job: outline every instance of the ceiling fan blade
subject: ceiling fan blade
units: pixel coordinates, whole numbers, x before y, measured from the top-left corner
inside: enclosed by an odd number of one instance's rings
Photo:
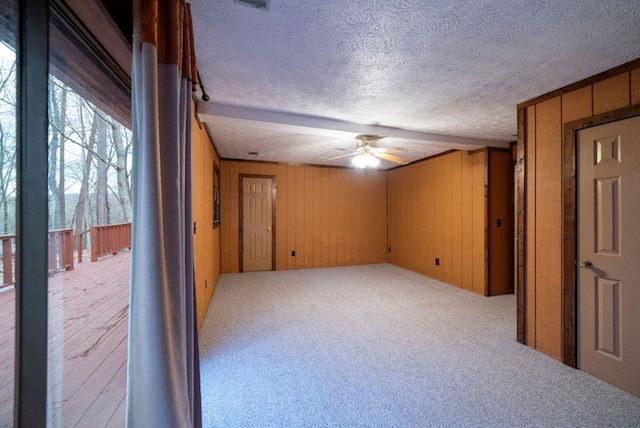
[[[407,153],[408,151],[407,149],[399,147],[393,148],[382,148],[378,147],[371,150],[375,151],[377,153]]]
[[[375,153],[375,156],[379,157],[386,160],[396,163],[404,165],[404,164],[408,164],[410,162],[408,160],[397,156],[385,153]]]
[[[337,156],[322,160],[322,162],[329,161],[346,157],[352,156],[358,154],[358,152],[357,151],[353,151],[353,152]]]

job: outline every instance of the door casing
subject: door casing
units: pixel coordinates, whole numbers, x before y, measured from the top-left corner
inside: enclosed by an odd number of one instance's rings
[[[239,259],[239,272],[243,272],[243,252],[244,248],[243,237],[244,226],[243,225],[244,208],[243,204],[244,194],[243,182],[245,177],[252,178],[266,178],[271,179],[272,183],[271,195],[272,199],[272,262],[271,270],[276,271],[276,254],[275,250],[276,246],[276,226],[277,220],[276,215],[277,211],[276,206],[276,176],[272,175],[248,174],[239,174],[239,208],[238,212],[239,218],[239,223],[238,247],[239,251],[238,255]]]

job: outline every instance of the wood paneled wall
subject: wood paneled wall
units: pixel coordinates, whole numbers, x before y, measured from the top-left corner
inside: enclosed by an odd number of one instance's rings
[[[525,111],[524,129],[519,130],[524,136],[526,163],[526,238],[525,244],[526,264],[526,319],[525,340],[527,344],[557,359],[562,359],[562,292],[561,264],[562,260],[562,160],[563,127],[566,123],[640,103],[640,67],[616,73],[606,73],[599,78],[572,85],[570,90],[561,90],[549,96],[543,96],[540,100],[523,103],[517,107]]]
[[[298,269],[378,263],[387,262],[387,172],[324,167],[283,165],[271,163],[232,161],[222,160],[221,171],[221,268],[223,273],[234,273],[239,271],[239,174],[273,175],[276,181],[276,195],[275,248],[276,270]]]
[[[481,294],[485,294],[486,277],[485,232],[486,227],[485,178],[487,152],[481,151],[471,154],[459,151],[393,170],[389,172],[389,220],[388,224],[390,253],[389,262],[425,275]],[[437,257],[440,265],[434,264]]]
[[[193,199],[192,203],[193,217],[196,227],[196,232],[194,236],[194,254],[196,301],[198,328],[201,326],[220,274],[220,227],[213,227],[213,180],[214,162],[219,166],[220,162],[212,143],[204,127],[200,128],[195,118],[192,122],[192,193]]]

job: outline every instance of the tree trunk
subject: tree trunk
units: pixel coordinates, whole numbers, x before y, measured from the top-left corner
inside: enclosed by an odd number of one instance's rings
[[[75,227],[76,233],[82,233],[85,229],[85,207],[87,196],[92,162],[97,130],[97,114],[94,112],[91,125],[90,135],[87,144],[88,149],[84,157],[84,165],[82,177],[82,182],[77,204],[76,209]],[[84,136],[84,123],[81,117],[82,130]],[[83,236],[81,248],[84,248],[85,239]]]
[[[6,165],[6,156],[7,148],[2,123],[0,123],[0,195],[0,199],[2,202],[3,209],[2,230],[0,234],[10,234],[9,230],[8,207],[8,200],[6,181],[8,180],[7,173],[10,174],[11,168],[10,170],[11,165]]]
[[[16,149],[15,128],[10,125],[6,130],[4,124],[0,122],[0,196],[2,204],[2,234],[15,234],[15,213],[9,210],[10,197],[14,195],[16,191]],[[0,64],[0,103],[3,113],[15,117],[17,105],[15,89],[15,70],[16,68],[14,60],[8,70],[4,66],[7,64]]]
[[[49,101],[50,105],[49,112],[49,120],[53,129],[51,133],[51,139],[48,151],[49,163],[48,180],[50,207],[50,215],[53,214],[53,218],[50,217],[49,228],[56,228],[59,223],[58,187],[56,182],[57,162],[57,155],[59,144],[59,133],[55,130],[59,127],[60,119],[60,111],[57,98],[57,88],[51,77],[49,80]]]
[[[66,125],[67,91],[64,86],[61,90],[60,109],[59,140],[59,168],[58,197],[59,221],[57,228],[62,229],[66,228],[66,214],[65,191],[65,153]]]
[[[108,159],[107,154],[107,124],[103,118],[97,115],[97,137],[96,144],[97,162],[96,171],[97,175],[96,182],[96,199],[97,225],[103,225],[108,224],[107,194],[108,188],[107,184],[108,176],[108,172],[106,160]]]
[[[112,135],[116,154],[116,164],[118,192],[118,198],[123,211],[124,222],[129,222],[131,219],[131,203],[126,165],[126,158],[127,154],[123,143],[122,126],[114,120],[111,120]]]

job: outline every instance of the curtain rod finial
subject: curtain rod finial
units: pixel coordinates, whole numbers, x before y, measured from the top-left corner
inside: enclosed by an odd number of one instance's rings
[[[205,102],[209,101],[210,99],[209,95],[206,93],[205,88],[202,82],[202,80],[200,76],[199,69],[197,72],[198,84],[200,87],[202,94],[201,99]]]

